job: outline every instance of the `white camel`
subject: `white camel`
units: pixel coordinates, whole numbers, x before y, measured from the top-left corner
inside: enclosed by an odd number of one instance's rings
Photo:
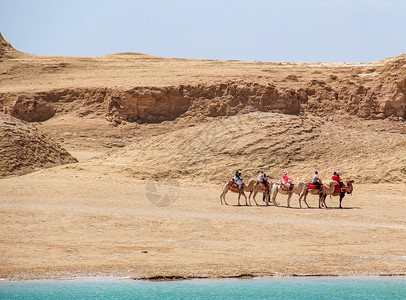
[[[327,195],[334,196],[339,196],[339,208],[342,208],[342,200],[347,192],[347,194],[352,194],[353,188],[353,180],[349,180],[346,185],[343,186],[343,188],[336,188],[339,182],[333,181],[328,184],[324,184],[323,187],[322,191],[322,195],[319,199],[319,206],[320,208],[324,206],[326,208],[328,207],[327,206],[325,202]]]
[[[276,205],[277,205],[276,200],[275,200],[278,193],[285,195],[288,195],[287,202],[287,207],[290,207],[290,200],[293,194],[298,194],[299,196],[306,185],[307,184],[303,181],[300,181],[296,184],[295,184],[291,190],[286,190],[280,187],[280,185],[282,184],[278,183],[273,184],[272,189],[272,199],[271,201]]]
[[[248,185],[244,185],[241,191],[240,192],[237,185],[237,187],[229,184],[229,182],[228,182],[224,184],[222,193],[220,196],[221,203],[223,206],[223,199],[225,205],[228,205],[225,199],[225,196],[229,190],[230,191],[240,194],[238,196],[238,206],[240,206],[240,198],[242,194],[245,198],[246,205],[248,205],[247,198],[247,197],[244,192],[250,192],[249,196],[250,198],[254,190],[255,180],[251,180]]]

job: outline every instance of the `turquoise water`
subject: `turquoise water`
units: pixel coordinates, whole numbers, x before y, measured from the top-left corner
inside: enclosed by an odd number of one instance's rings
[[[234,279],[208,280],[204,279],[192,280],[155,282],[120,279],[53,280],[11,282],[7,281],[0,282],[0,299],[221,299],[363,299],[406,299],[406,278],[400,277],[392,278],[274,278]]]

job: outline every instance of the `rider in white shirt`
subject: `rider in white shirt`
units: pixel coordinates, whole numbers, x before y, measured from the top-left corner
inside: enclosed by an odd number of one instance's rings
[[[234,176],[233,180],[239,187],[240,192],[242,189],[243,180],[241,176],[241,171],[237,170]]]
[[[319,191],[321,188],[321,183],[322,183],[320,179],[317,171],[316,170],[314,176],[313,174],[312,183],[313,185],[318,187]]]

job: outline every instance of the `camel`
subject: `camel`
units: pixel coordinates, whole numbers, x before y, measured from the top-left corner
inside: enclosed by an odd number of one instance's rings
[[[246,205],[248,205],[247,198],[247,197],[244,192],[248,192],[250,193],[249,196],[250,197],[254,190],[254,186],[256,182],[255,180],[251,180],[248,185],[244,185],[242,191],[238,191],[238,186],[235,190],[235,187],[229,185],[229,182],[225,183],[224,187],[223,185],[223,190],[221,195],[220,196],[221,203],[223,206],[223,199],[225,205],[228,205],[225,199],[225,196],[229,190],[231,191],[239,194],[238,199],[238,206],[240,206],[240,198],[242,194],[245,198]]]
[[[266,205],[268,206],[270,201],[270,197],[272,182],[268,182],[268,187],[267,191],[263,185],[260,185],[259,181],[256,181],[253,191],[253,197],[252,197],[256,204],[257,206],[258,204],[255,199],[255,197],[257,194],[259,192],[264,194],[264,199],[266,199]],[[248,199],[249,201],[250,203],[250,199],[251,193]],[[251,206],[251,203],[250,204]]]
[[[276,205],[277,205],[276,200],[275,200],[278,193],[285,195],[288,195],[287,202],[287,206],[289,209],[290,205],[290,200],[293,194],[299,194],[299,196],[306,185],[307,184],[303,181],[299,181],[298,184],[294,185],[292,190],[290,190],[288,191],[283,189],[279,186],[282,184],[278,183],[273,184],[272,189],[272,199],[271,201]]]
[[[309,194],[314,195],[318,195],[319,197],[319,208],[321,208],[320,205],[321,201],[320,198],[323,197],[322,190],[316,189],[309,189],[308,186],[304,187],[303,191],[298,200],[299,200],[299,205],[302,209],[301,202],[302,197],[305,204],[306,204],[309,209],[310,207],[307,202],[306,199],[308,195]]]
[[[322,191],[322,195],[319,199],[319,207],[323,207],[327,208],[325,201],[327,195],[334,196],[339,196],[339,208],[342,208],[342,199],[344,198],[345,194],[345,193],[350,194],[352,194],[353,188],[353,180],[349,180],[345,186],[344,184],[342,189],[335,188],[338,184],[338,182],[334,181],[330,182],[330,184],[325,184],[323,187]]]

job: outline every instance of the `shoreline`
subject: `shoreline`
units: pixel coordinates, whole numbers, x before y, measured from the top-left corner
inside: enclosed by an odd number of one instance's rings
[[[0,278],[0,283],[5,282],[45,281],[69,281],[82,280],[86,281],[121,280],[144,281],[154,282],[169,281],[205,280],[241,279],[243,280],[252,279],[267,279],[309,278],[392,278],[406,278],[406,273],[387,273],[373,274],[375,273],[367,274],[340,274],[322,273],[318,274],[304,273],[282,274],[257,274],[245,273],[243,274],[229,275],[209,276],[211,275],[203,276],[163,275],[158,275],[142,277],[106,275],[88,276],[76,276],[72,275],[71,277],[62,276],[58,277],[41,277],[37,276],[21,278],[17,277],[10,277]]]

